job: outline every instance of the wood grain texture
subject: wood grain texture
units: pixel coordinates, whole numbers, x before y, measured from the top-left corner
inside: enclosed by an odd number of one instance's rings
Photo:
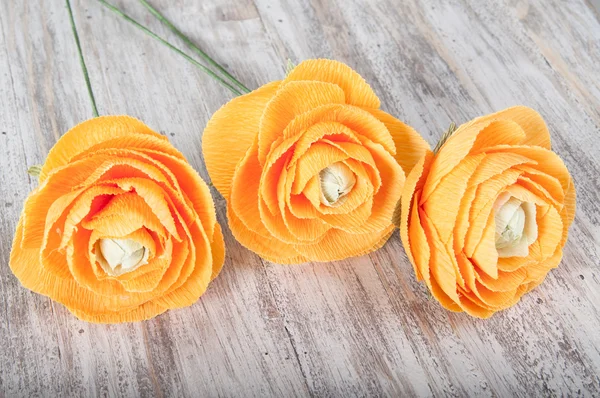
[[[225,201],[213,190],[227,245],[226,267],[197,304],[142,323],[110,326],[81,323],[62,306],[22,288],[7,266],[12,238],[25,196],[37,183],[26,174],[27,167],[41,162],[53,143],[73,125],[92,116],[63,0],[24,2],[0,0],[0,396],[36,396],[545,396],[552,395],[591,396],[600,394],[600,183],[600,21],[596,0],[393,1],[328,0],[152,1],[172,21],[252,89],[284,75],[286,59],[333,58],[348,63],[362,74],[380,96],[385,109],[416,128],[433,145],[451,121],[459,122],[515,104],[529,105],[541,112],[550,127],[554,147],[574,175],[578,193],[578,209],[561,266],[516,306],[484,321],[444,311],[416,280],[396,233],[382,250],[367,256],[335,263],[282,266],[265,262],[239,245],[226,227]],[[200,150],[201,133],[210,115],[231,98],[231,94],[183,60],[116,17],[95,1],[73,0],[73,9],[100,114],[131,114],[168,136],[206,180],[207,176]],[[135,1],[114,2],[147,25],[182,45]]]

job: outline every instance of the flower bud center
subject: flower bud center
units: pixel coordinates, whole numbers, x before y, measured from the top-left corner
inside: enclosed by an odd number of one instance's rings
[[[334,207],[342,204],[344,198],[352,189],[356,182],[356,176],[348,166],[341,162],[336,162],[320,171],[319,176],[321,191],[321,201],[324,205]]]
[[[108,274],[112,276],[118,276],[134,270],[142,265],[146,264],[149,256],[149,250],[137,241],[130,239],[113,239],[108,238],[100,239],[96,244],[96,256],[100,264],[104,270]]]
[[[510,257],[526,257],[529,253],[529,246],[537,239],[538,229],[537,231],[536,206],[532,203],[522,201],[506,193],[499,196],[494,206],[495,212],[495,246],[498,252],[499,258]]]

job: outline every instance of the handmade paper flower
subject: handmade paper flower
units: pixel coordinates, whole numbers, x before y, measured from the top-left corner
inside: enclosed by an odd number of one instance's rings
[[[65,134],[50,151],[39,177],[39,187],[32,192],[26,201],[17,229],[10,259],[10,268],[24,286],[63,304],[80,319],[93,322],[114,323],[149,319],[167,310],[191,305],[203,294],[211,280],[220,272],[224,259],[224,243],[220,228],[216,221],[214,205],[208,187],[177,150],[165,138],[134,118],[123,116],[94,118],[78,125]]]
[[[427,144],[413,129],[379,109],[380,101],[364,79],[345,64],[328,60],[310,60],[300,64],[289,73],[285,80],[272,82],[246,95],[234,99],[217,111],[207,125],[203,137],[203,152],[209,174],[215,186],[227,200],[229,225],[235,237],[245,246],[267,260],[288,264],[309,261],[331,261],[368,253],[383,245],[394,229],[391,218],[405,180],[405,172],[410,170],[427,148]]]
[[[436,154],[428,151],[408,176],[401,200],[401,237],[418,279],[425,281],[433,296],[446,308],[453,311],[464,311],[473,316],[487,318],[497,311],[514,305],[524,295],[542,282],[550,269],[557,267],[575,211],[575,189],[570,174],[561,159],[551,150],[549,133],[541,116],[530,108],[514,107],[491,115],[478,118],[459,127]]]

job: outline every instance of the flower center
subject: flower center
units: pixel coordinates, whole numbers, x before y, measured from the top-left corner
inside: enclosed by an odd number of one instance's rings
[[[495,244],[499,258],[510,257],[526,257],[529,253],[529,246],[537,239],[538,231],[536,217],[536,208],[533,203],[523,202],[507,193],[504,193],[498,198],[494,206],[495,212]]]
[[[343,199],[353,188],[356,182],[356,176],[348,166],[341,162],[336,162],[320,171],[319,176],[321,191],[321,203],[327,206],[337,206],[343,203]]]
[[[104,270],[108,274],[112,276],[118,276],[134,270],[148,262],[149,250],[137,241],[130,239],[100,239],[96,244],[96,256],[100,264]]]

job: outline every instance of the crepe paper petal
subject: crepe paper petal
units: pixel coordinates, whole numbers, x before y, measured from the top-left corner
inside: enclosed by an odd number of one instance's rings
[[[405,175],[401,168],[397,163],[393,161],[393,157],[378,144],[367,143],[365,146],[370,150],[382,180],[381,187],[374,195],[373,200],[373,210],[370,218],[365,226],[369,230],[383,228],[391,223],[391,218],[405,182]]]
[[[289,191],[291,187],[287,186],[286,189],[286,201],[285,206],[282,206],[283,220],[286,226],[298,241],[315,241],[320,239],[329,229],[328,223],[318,218],[318,214],[314,214],[315,217],[310,218],[302,217],[298,217],[294,212]],[[309,209],[313,209],[311,205]],[[292,181],[290,179],[285,181]]]
[[[206,166],[213,184],[224,197],[228,198],[233,177],[236,167],[252,144],[257,135],[261,116],[265,107],[280,87],[280,81],[274,81],[252,92],[233,99],[213,114],[204,131],[202,138],[202,149]]]
[[[540,114],[531,108],[523,106],[514,106],[498,112],[475,119],[474,121],[481,122],[489,120],[505,120],[513,122],[519,125],[525,134],[525,138],[519,145],[534,146],[538,146],[547,149],[551,149],[551,142],[549,132],[545,122]]]
[[[459,164],[461,160],[465,158],[471,150],[480,131],[482,131],[489,123],[485,124],[479,123],[474,125],[472,122],[461,126],[457,129],[451,137],[452,139],[448,139],[434,158],[431,165],[431,172],[428,174],[433,177],[428,178],[428,182],[424,187],[421,198],[422,204],[426,201],[442,179]]]
[[[431,293],[442,306],[452,311],[463,311],[474,317],[486,318],[517,303],[522,296],[540,284],[550,270],[559,264],[575,211],[575,190],[572,178],[561,159],[550,148],[550,139],[546,125],[538,113],[526,107],[515,107],[475,119],[458,127],[436,153],[427,150],[408,175],[402,193],[398,215],[401,238],[418,280],[424,280]]]
[[[473,251],[471,257],[477,268],[493,278],[498,278],[498,271],[497,264],[500,253],[500,249],[496,250],[495,239],[495,228],[493,218],[495,213],[491,212],[488,218],[487,223],[483,231],[479,242]],[[527,251],[528,244],[521,248],[521,251]]]
[[[483,128],[480,130],[470,151],[471,154],[475,154],[481,152],[485,152],[486,149],[497,145],[518,145],[522,143],[526,136],[526,135],[522,128],[515,122],[508,120],[493,120]]]
[[[459,214],[461,203],[461,198],[464,196],[471,178],[481,163],[485,156],[482,154],[477,156],[473,156],[466,158],[453,170],[448,174],[422,206],[425,211],[432,219],[436,220],[436,228],[441,238],[444,243],[448,242],[453,233]],[[439,203],[445,203],[445,206],[439,206]]]
[[[41,248],[40,258],[41,266],[56,276],[62,278],[70,278],[71,274],[64,256],[62,252],[67,242],[63,245],[63,239],[66,229],[68,234],[72,233],[68,226],[64,228],[69,216],[77,218],[76,214],[85,211],[85,205],[88,201],[84,200],[83,209],[73,209],[74,205],[73,203],[77,203],[81,200],[81,196],[90,196],[87,212],[91,211],[92,207],[95,209],[106,204],[111,196],[123,193],[121,189],[113,187],[101,186],[93,187],[88,190],[83,189],[77,190],[63,196],[54,202],[50,208],[45,223],[44,234],[41,241]],[[72,229],[77,224],[73,224]],[[96,199],[92,200],[93,195]],[[87,213],[80,218],[82,219]],[[25,207],[27,210],[27,202]]]
[[[353,211],[367,203],[371,203],[378,189],[381,185],[380,178],[373,182],[374,176],[368,172],[369,168],[363,163],[359,162],[354,159],[347,159],[342,162],[353,172],[356,177],[356,181],[351,191],[349,192],[340,200],[332,205],[328,203],[323,202],[321,182],[321,176],[317,175],[310,180],[307,188],[302,192],[306,193],[312,180],[317,182],[314,187],[318,195],[315,207],[319,214],[324,215],[340,215],[351,214]],[[377,171],[377,178],[379,176]]]
[[[82,123],[65,134],[51,151],[40,175],[40,185],[27,199],[17,227],[10,259],[11,270],[25,287],[61,303],[80,319],[92,322],[117,323],[149,319],[170,309],[191,305],[203,294],[211,280],[217,276],[224,262],[224,243],[209,189],[180,153],[166,139],[137,120],[126,116],[106,116]]]
[[[376,234],[369,233],[363,234],[352,234],[336,229],[331,229],[317,244],[297,245],[296,249],[310,261],[335,261],[344,259],[350,257],[359,256],[380,248],[387,240],[393,231],[393,227],[392,226]],[[353,248],[349,252],[348,247]]]
[[[417,280],[424,280],[428,287],[431,287],[430,277],[431,278],[429,265],[431,257],[431,249],[428,242],[428,238],[421,222],[420,213],[421,212],[415,211],[410,213],[410,222],[415,226],[409,230],[405,229],[405,233],[406,237],[404,241],[406,246],[410,245],[407,249],[407,253],[410,257],[415,269]],[[418,195],[415,195],[413,202],[415,206],[418,201]]]
[[[344,134],[348,136],[347,141],[352,142],[361,143],[360,136],[382,145],[392,154],[396,154],[396,150],[394,140],[385,124],[375,117],[367,110],[345,104],[335,103],[319,106],[295,117],[283,130],[283,138],[294,138],[298,143],[298,149],[300,153],[306,142],[311,143],[324,136],[327,132],[317,135],[324,130],[312,130],[322,123],[332,122],[347,127],[347,129],[341,129],[337,127],[328,135]],[[406,139],[412,142],[417,141],[417,139]]]
[[[121,138],[132,134],[141,135],[147,135],[168,142],[166,138],[153,131],[137,119],[127,116],[113,117],[115,116],[102,116],[88,120],[77,125],[64,134],[49,152],[40,174],[39,180],[41,184],[54,169],[71,163],[71,159],[92,147],[110,139]],[[122,142],[115,148],[126,148]],[[134,146],[135,149],[135,142],[131,142]],[[168,149],[171,145],[166,145]]]
[[[455,312],[461,312],[461,307],[453,300],[447,295],[439,285],[436,279],[432,278],[430,281],[430,285],[429,287],[433,297],[445,308],[450,311]]]
[[[467,256],[471,256],[475,250],[476,245],[481,241],[484,230],[492,218],[494,211],[495,198],[507,189],[511,185],[515,183],[520,175],[520,172],[516,170],[508,170],[503,173],[495,176],[491,178],[479,185],[470,209],[469,224],[470,224],[465,241],[464,251]]]
[[[400,201],[401,205],[401,209],[409,209],[415,200],[418,205],[424,183],[429,172],[434,155],[431,151],[427,150],[425,154],[419,161],[407,176]],[[400,220],[399,225],[401,238],[404,245],[406,253],[410,261],[416,268],[416,262],[413,258],[413,253],[411,241],[409,238],[409,231],[408,226],[413,214],[405,211],[400,213]],[[423,274],[416,271],[418,280],[423,278]],[[415,252],[424,246],[420,245]],[[414,216],[418,216],[418,212],[415,212]],[[413,224],[420,225],[420,222]]]
[[[320,81],[334,84],[342,89],[345,95],[345,103],[357,106],[376,109],[380,107],[380,101],[368,84],[359,74],[346,65],[337,61],[322,59],[304,61],[290,71],[283,83],[284,84],[294,81]]]
[[[526,157],[532,160],[530,166],[539,171],[555,178],[559,181],[565,192],[573,182],[572,178],[562,159],[555,153],[548,149],[532,146],[533,147],[519,145],[517,146],[506,146],[501,145],[488,149],[485,153],[508,152]]]
[[[15,275],[23,285],[36,292],[43,294],[47,294],[65,305],[71,311],[78,310],[84,312],[92,312],[111,308],[111,298],[97,295],[91,291],[77,284],[73,278],[69,279],[60,279],[49,273],[44,268],[36,268],[35,264],[39,261],[39,252],[35,249],[23,249],[11,251],[11,266],[17,263],[21,265],[26,264],[34,266],[25,266],[11,267]],[[122,309],[128,311],[132,308],[127,299],[121,298],[119,305]],[[17,230],[15,236],[15,241],[22,240],[22,223],[18,223]],[[86,319],[88,317],[82,316],[81,319]],[[149,315],[152,318],[155,314]]]
[[[240,163],[234,176],[233,183],[229,199],[228,213],[230,208],[233,213],[237,214],[240,221],[251,231],[267,238],[270,234],[258,216],[259,212],[259,200],[258,196],[260,181],[261,168],[258,159],[258,147],[256,141],[255,142]]]
[[[566,193],[563,207],[561,210],[560,215],[564,226],[569,226],[573,221],[575,217],[576,205],[576,192],[575,187],[573,183],[571,183],[568,188]],[[568,236],[568,227],[563,229],[563,236],[559,246],[564,246]]]
[[[296,164],[296,173],[292,185],[292,192],[296,194],[301,193],[309,180],[314,177],[321,179],[320,172],[329,166],[345,160],[350,157],[343,151],[330,144],[321,141],[313,144],[303,155]]]
[[[385,125],[392,137],[396,149],[395,158],[407,175],[422,156],[424,156],[426,150],[430,149],[429,144],[411,127],[383,111],[379,109],[366,109]]]
[[[229,225],[233,235],[242,245],[256,253],[261,257],[268,261],[286,264],[293,264],[306,262],[309,260],[297,252],[293,246],[273,237],[267,236],[261,236],[248,229],[244,223],[237,217],[236,213],[230,210],[228,206],[228,215]]]
[[[145,153],[158,162],[158,167],[162,169],[164,173],[172,173],[175,180],[173,182],[176,198],[188,200],[192,208],[191,216],[196,215],[207,235],[213,236],[218,225],[216,217],[216,213],[210,190],[206,184],[190,164],[183,160],[168,154],[153,151]],[[185,196],[178,195],[177,192],[185,192]]]
[[[89,175],[108,160],[108,156],[100,156],[98,157],[77,161],[72,164],[62,167],[60,173],[55,173],[48,176],[40,185],[37,189],[31,192],[24,205],[24,214],[29,214],[24,220],[24,238],[22,244],[28,248],[41,246],[44,237],[45,223],[49,210],[53,203],[64,195],[69,193],[76,187],[84,182]]]
[[[190,230],[191,238],[194,244],[191,253],[195,254],[189,268],[190,272],[185,274],[185,278],[180,277],[175,284],[176,289],[156,299],[158,304],[172,308],[182,308],[191,305],[196,302],[199,298],[206,290],[212,278],[212,265],[213,258],[209,241],[204,230],[197,223],[190,226]],[[206,256],[208,252],[212,256]]]
[[[209,175],[226,200],[229,225],[233,234],[242,245],[269,261],[283,264],[339,260],[368,253],[381,247],[393,232],[392,217],[402,191],[406,175],[428,148],[426,142],[410,127],[379,109],[380,101],[364,79],[345,64],[329,60],[310,60],[301,63],[291,71],[283,81],[270,84],[226,105],[209,121],[203,140],[203,152]],[[234,149],[230,155],[226,144],[221,149],[220,136],[227,136],[234,141],[238,135],[243,148],[230,144]],[[237,124],[236,115],[241,115],[245,119],[242,126]]]
[[[543,195],[547,200],[558,206],[565,201],[565,192],[557,178],[542,172],[532,167],[525,165],[521,165],[519,169],[527,172],[527,177],[520,178],[520,181],[524,183],[523,185],[527,185]]]
[[[344,93],[339,86],[330,83],[311,81],[294,81],[287,84],[283,84],[264,109],[261,119],[258,133],[259,155],[260,164],[264,164],[269,150],[274,141],[281,136],[281,132],[285,129],[287,125],[297,117],[313,109],[324,105],[333,104],[344,104]]]
[[[448,249],[441,241],[432,221],[422,209],[419,214],[425,235],[432,246],[430,252],[430,263],[435,263],[437,267],[430,267],[430,273],[432,278],[443,292],[445,297],[449,298],[455,303],[459,301],[456,281],[457,277]]]

